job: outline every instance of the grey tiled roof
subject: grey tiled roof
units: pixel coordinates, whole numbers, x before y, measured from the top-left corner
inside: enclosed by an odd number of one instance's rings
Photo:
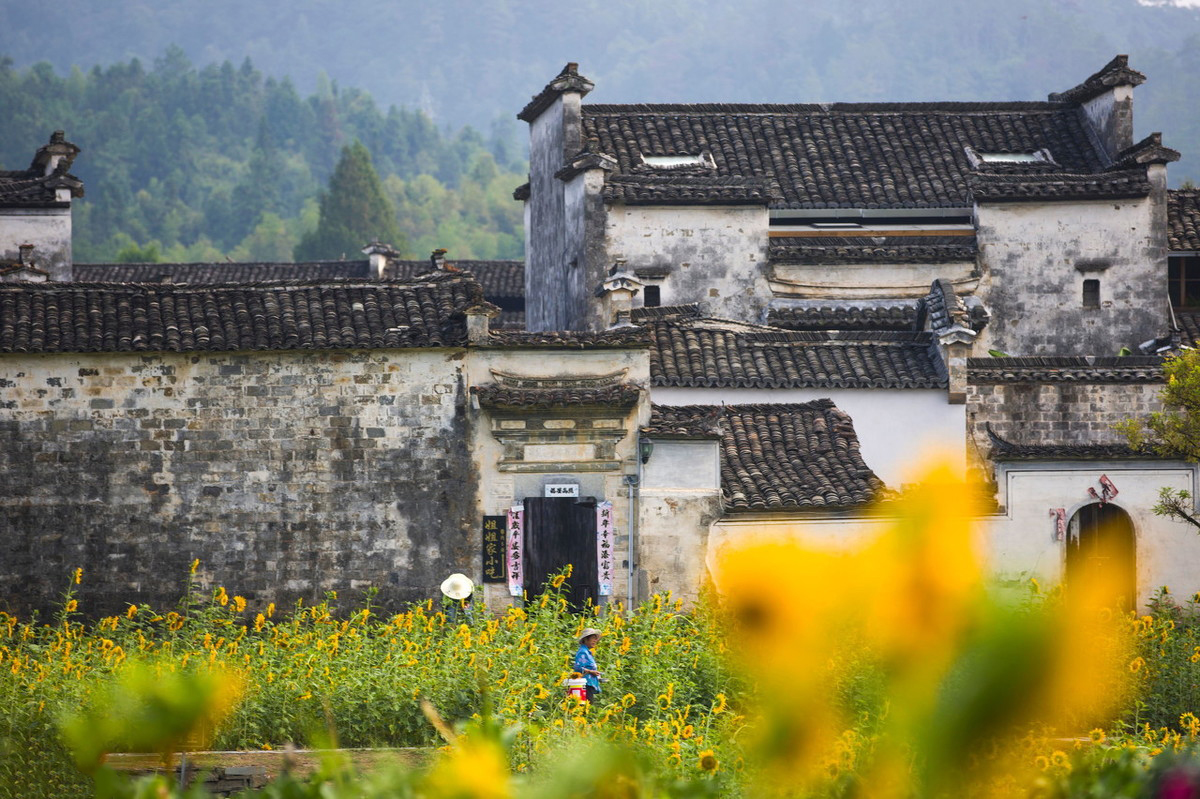
[[[1077,105],[1061,102],[961,103],[758,105],[583,105],[584,137],[597,140],[596,150],[616,157],[617,171],[609,180],[645,172],[642,156],[711,154],[715,167],[710,178],[765,179],[781,198],[772,205],[791,208],[908,208],[969,207],[973,200],[971,178],[975,171],[966,148],[984,152],[1034,152],[1047,149],[1063,174],[1090,174],[1105,169],[1105,160],[1089,139]]]
[[[1181,332],[1180,338],[1182,343],[1188,346],[1194,346],[1196,342],[1200,342],[1200,311],[1190,310],[1176,310],[1175,313],[1176,320]]]
[[[483,301],[477,282],[445,273],[411,283],[359,281],[192,286],[161,284],[101,284],[57,283],[0,285],[0,353],[206,351],[385,348],[459,346],[467,341],[462,310]]]
[[[730,512],[834,510],[856,508],[888,496],[885,486],[862,459],[852,419],[826,399],[802,404],[654,407],[650,428],[654,429],[709,425],[716,416],[720,429],[721,490],[725,508]]]
[[[797,237],[775,236],[770,239],[768,255],[771,261],[828,264],[884,262],[889,263],[940,263],[975,260],[977,253],[976,237],[929,236],[925,237]]]
[[[1200,252],[1200,191],[1192,190],[1173,190],[1168,193],[1168,235],[1169,249],[1173,251]]]
[[[699,302],[690,304],[669,306],[658,306],[633,308],[631,314],[633,321],[638,322],[671,318],[697,318],[703,315]]]
[[[71,197],[84,197],[83,183],[68,171],[80,150],[77,146],[65,140],[63,131],[54,131],[47,144],[38,149],[29,168],[25,170],[5,171],[0,170],[0,207],[64,207],[70,204],[57,200],[57,189],[69,189]],[[55,158],[59,159],[54,169],[49,169]]]
[[[968,358],[968,383],[1008,383],[1076,382],[1081,383],[1163,383],[1162,358],[1153,356],[1103,357],[1029,357]]]
[[[283,262],[210,262],[188,263],[76,263],[73,268],[75,280],[86,283],[139,283],[210,284],[253,283],[268,281],[299,281],[345,279],[367,279],[371,277],[367,260],[334,260],[295,263]]]
[[[471,386],[471,393],[478,397],[481,406],[490,407],[543,409],[576,406],[596,406],[630,408],[637,404],[641,391],[636,385],[623,383],[618,385],[590,388],[516,388],[495,384]]]
[[[621,202],[631,205],[668,203],[674,205],[767,205],[782,198],[767,179],[751,177],[705,175],[701,176],[633,174],[611,176],[604,186],[603,197],[608,202]]]
[[[919,311],[918,302],[905,304],[873,306],[869,305],[854,305],[807,307],[775,308],[769,311],[768,324],[783,329],[802,331],[852,330],[859,331],[879,331],[883,330],[902,331],[916,331]]]
[[[1046,199],[1066,200],[1077,199],[1115,199],[1145,196],[1150,192],[1151,186],[1145,169],[1141,167],[1096,173],[990,174],[980,173],[970,176],[968,184],[975,200],[995,202]]]
[[[710,412],[704,413],[697,410],[697,406],[675,406],[653,405],[651,418],[649,424],[640,430],[645,436],[662,439],[705,439],[720,438],[723,434],[721,424],[724,406],[707,406]]]
[[[18,171],[0,171],[0,207],[54,207],[67,204],[58,202],[56,189],[63,188],[70,189],[72,197],[82,197],[84,194],[82,181],[67,172],[59,172],[48,176],[37,170],[22,170]]]
[[[643,348],[649,346],[650,339],[645,330],[635,326],[631,326],[597,332],[575,331],[556,331],[534,332],[511,330],[492,331],[490,342],[494,345],[512,347],[583,349],[602,348]]]
[[[200,284],[255,283],[267,281],[298,281],[344,279],[370,280],[374,278],[368,259],[289,263],[283,262],[130,263],[74,264],[75,280],[82,282],[169,283],[196,285]],[[462,260],[450,262],[455,268],[472,274],[482,286],[485,297],[501,308],[501,315],[493,324],[501,328],[520,329],[524,328],[524,263],[516,260]],[[431,271],[430,260],[392,260],[385,270],[384,279],[412,280]]]
[[[715,320],[645,321],[652,333],[651,373],[654,386],[789,388],[812,387],[839,388],[945,388],[947,380],[930,334],[914,332],[796,332]]]
[[[484,294],[490,301],[495,302],[495,298],[524,298],[524,262],[517,260],[467,260],[447,259],[450,265],[475,276],[483,288]],[[428,259],[422,260],[391,260],[385,270],[385,278],[407,280],[430,271],[430,263]]]
[[[1036,444],[1023,444],[1009,441],[996,434],[989,423],[985,426],[991,443],[990,458],[997,461],[1036,460],[1126,460],[1131,459],[1150,460],[1162,458],[1147,450],[1136,450],[1127,445],[1115,443],[1087,444],[1059,444],[1040,442]]]

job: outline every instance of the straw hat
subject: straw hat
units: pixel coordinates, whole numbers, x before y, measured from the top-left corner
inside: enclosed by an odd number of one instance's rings
[[[580,644],[591,635],[600,636],[603,634],[600,630],[593,628],[585,628],[580,634],[577,639]]]
[[[474,584],[472,580],[465,575],[460,573],[453,573],[441,585],[441,590],[444,595],[455,600],[462,600],[472,595],[474,588]]]

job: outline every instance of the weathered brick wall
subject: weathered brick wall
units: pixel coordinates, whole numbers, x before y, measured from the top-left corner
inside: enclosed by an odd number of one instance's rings
[[[465,443],[465,403],[458,354],[433,351],[376,351],[181,355],[0,356],[0,530],[0,606],[19,611],[49,607],[66,586],[70,569],[83,566],[82,606],[89,614],[122,611],[127,602],[173,605],[179,597],[191,560],[201,559],[200,580],[266,603],[318,599],[331,589],[356,597],[368,586],[379,587],[384,604],[433,595],[445,575],[470,565],[476,477]]]
[[[1022,444],[1092,444],[1123,443],[1125,439],[1113,428],[1116,424],[1131,417],[1142,416],[1162,408],[1158,398],[1163,384],[1157,382],[1123,383],[1013,382],[1009,383],[973,383],[968,386],[967,397],[968,426],[979,452],[985,456],[991,446],[984,426],[988,421],[997,434],[1009,441]]]

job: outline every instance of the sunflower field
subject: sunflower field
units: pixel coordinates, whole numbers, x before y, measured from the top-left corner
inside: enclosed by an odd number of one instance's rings
[[[973,491],[947,468],[934,466],[890,510],[889,530],[859,547],[832,551],[790,539],[749,539],[718,553],[708,596],[690,608],[664,593],[630,609],[616,603],[575,613],[565,598],[569,567],[539,593],[497,615],[471,602],[422,602],[397,613],[383,613],[370,600],[344,607],[333,594],[317,605],[254,606],[229,587],[199,588],[193,571],[181,580],[182,601],[172,609],[130,604],[121,615],[94,619],[75,597],[86,570],[65,575],[61,611],[45,622],[0,614],[0,796],[202,797],[201,788],[176,787],[164,776],[132,781],[110,769],[113,752],[154,753],[167,765],[195,750],[416,748],[421,766],[392,764],[358,772],[335,754],[312,776],[284,775],[250,797],[506,797],[927,796],[1091,796],[1200,795],[1200,596],[1180,605],[1162,592],[1145,616],[1115,613],[1094,602],[1103,585],[1044,597],[1032,583],[1027,602],[1000,601],[990,589],[969,523]],[[592,705],[567,697],[564,685],[579,633],[593,627],[603,631],[596,655],[606,680]]]

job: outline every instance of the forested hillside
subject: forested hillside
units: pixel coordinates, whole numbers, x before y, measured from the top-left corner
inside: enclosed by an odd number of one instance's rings
[[[421,255],[438,246],[448,247],[455,258],[520,258],[522,253],[521,208],[511,197],[512,188],[525,180],[525,167],[507,136],[488,141],[473,129],[441,130],[419,111],[380,108],[366,92],[323,81],[314,93],[304,97],[289,80],[266,77],[248,61],[195,68],[180,49],[174,47],[148,67],[137,59],[85,72],[77,68],[63,76],[44,63],[22,70],[0,59],[0,168],[24,168],[52,130],[61,129],[83,150],[72,171],[85,181],[87,196],[75,206],[75,258],[82,262],[120,259],[203,260],[290,260],[304,232],[316,229],[318,198],[343,147],[359,140],[367,148],[393,205],[410,254]]]
[[[1186,158],[1172,169],[1173,179],[1200,178],[1200,115],[1193,110],[1200,91],[1200,15],[1199,0],[881,0],[738,0],[579,0],[567,6],[556,0],[290,0],[171,2],[156,0],[57,0],[53,3],[0,0],[0,49],[22,67],[47,59],[61,71],[141,57],[147,64],[175,43],[198,64],[240,62],[248,55],[266,74],[291,76],[303,93],[315,91],[321,74],[371,93],[381,105],[424,110],[439,125],[472,125],[489,132],[497,120],[512,132],[514,113],[568,61],[579,61],[581,72],[597,83],[592,102],[779,102],[973,100],[1036,100],[1074,85],[1121,52],[1150,79],[1137,93],[1136,129],[1139,137],[1157,130]]]
[[[789,4],[770,0],[579,0],[568,10],[552,0],[340,0],[161,2],[154,0],[57,0],[53,4],[0,0],[0,53],[13,59],[0,69],[0,165],[21,167],[55,127],[85,149],[76,170],[87,182],[88,198],[79,205],[77,250],[81,259],[113,258],[123,249],[159,242],[160,258],[283,258],[316,223],[318,195],[343,147],[359,138],[369,150],[413,254],[446,245],[455,257],[517,257],[520,253],[520,207],[508,195],[524,178],[523,129],[512,116],[569,60],[597,84],[591,102],[1037,100],[1077,84],[1120,52],[1149,79],[1135,94],[1135,135],[1157,132],[1185,157],[1170,168],[1171,183],[1200,179],[1200,0],[906,0],[806,0]]]

